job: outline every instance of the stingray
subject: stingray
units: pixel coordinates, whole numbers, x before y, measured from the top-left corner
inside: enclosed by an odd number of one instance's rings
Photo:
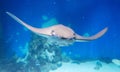
[[[96,34],[92,36],[86,37],[82,36],[78,34],[73,30],[69,27],[66,26],[62,24],[59,24],[44,28],[37,28],[30,25],[26,23],[17,17],[13,14],[9,12],[6,12],[7,14],[19,23],[34,33],[40,36],[46,37],[47,38],[47,42],[50,44],[55,44],[59,46],[66,46],[74,43],[75,42],[86,42],[94,40],[99,38],[105,34],[108,29],[107,27],[102,30]]]

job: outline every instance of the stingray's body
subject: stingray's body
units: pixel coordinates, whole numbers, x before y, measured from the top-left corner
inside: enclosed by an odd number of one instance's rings
[[[26,27],[28,29],[40,36],[46,37],[48,39],[48,43],[53,44],[53,43],[59,46],[64,46],[74,43],[76,41],[81,42],[85,41],[89,41],[97,39],[103,35],[107,30],[107,28],[104,29],[95,35],[89,37],[85,37],[81,36],[76,33],[70,28],[61,24],[55,25],[45,28],[36,28],[29,25],[24,22],[17,17],[11,13],[10,12],[6,12],[7,14],[19,23]]]

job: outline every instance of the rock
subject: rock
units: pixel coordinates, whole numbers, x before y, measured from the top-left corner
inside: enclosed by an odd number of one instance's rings
[[[118,59],[112,59],[112,61],[115,65],[120,66],[120,60]]]
[[[94,68],[95,70],[99,70],[102,66],[102,63],[98,61],[97,60],[96,65]]]

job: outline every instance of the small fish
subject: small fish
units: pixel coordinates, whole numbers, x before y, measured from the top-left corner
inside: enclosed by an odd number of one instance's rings
[[[97,39],[104,35],[108,29],[107,27],[102,30],[96,34],[92,36],[86,37],[79,35],[78,34],[74,32],[75,31],[70,28],[61,24],[54,25],[46,28],[39,28],[33,27],[28,24],[24,22],[20,19],[11,13],[10,12],[6,12],[7,14],[19,23],[34,33],[40,36],[46,37],[48,40],[47,39],[48,43],[52,44],[53,43],[59,46],[66,46],[71,44],[75,42],[79,42],[90,41]]]

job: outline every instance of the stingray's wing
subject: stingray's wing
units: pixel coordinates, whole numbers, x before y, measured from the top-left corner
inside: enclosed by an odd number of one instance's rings
[[[20,19],[11,13],[10,12],[6,12],[9,16],[19,23],[24,26],[28,29],[34,32],[35,32],[39,29],[34,27],[33,27],[24,22]]]
[[[92,36],[88,37],[84,37],[77,34],[76,33],[76,37],[75,40],[79,42],[84,41],[89,41],[97,39],[104,35],[108,29],[107,27],[105,28],[96,34]]]
[[[31,31],[41,36],[48,37],[50,35],[43,34],[43,30],[42,29],[33,27],[28,24],[24,22],[13,14],[9,12],[5,12],[16,21]]]

